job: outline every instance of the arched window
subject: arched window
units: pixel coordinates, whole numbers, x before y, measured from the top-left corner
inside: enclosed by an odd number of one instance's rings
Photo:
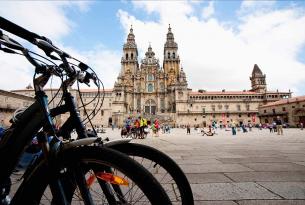
[[[149,81],[153,81],[154,79],[154,75],[152,74],[148,74],[147,79]]]
[[[133,53],[131,53],[131,59],[133,59]]]
[[[147,87],[147,91],[149,92],[153,92],[154,88],[153,89],[153,84],[151,83],[149,83]]]
[[[168,52],[168,59],[170,59],[170,52]]]
[[[126,53],[126,60],[128,60],[128,53]]]
[[[173,57],[175,60],[175,52],[173,52]]]

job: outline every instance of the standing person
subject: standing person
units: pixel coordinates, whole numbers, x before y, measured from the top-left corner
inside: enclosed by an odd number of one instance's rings
[[[159,122],[156,118],[154,122],[155,126],[155,133],[156,137],[159,137]]]
[[[191,130],[189,123],[187,126],[187,134],[190,134],[190,128]]]
[[[141,137],[140,136],[140,124],[139,119],[136,119],[134,123],[134,127],[136,131],[135,138]]]
[[[304,126],[302,122],[301,121],[300,126],[300,127],[302,131]]]
[[[231,122],[232,135],[236,135],[236,125],[234,121],[232,119]]]
[[[277,116],[276,122],[277,134],[280,135],[280,134],[283,135],[283,128],[282,123],[283,125],[281,118],[280,120],[280,116]]]

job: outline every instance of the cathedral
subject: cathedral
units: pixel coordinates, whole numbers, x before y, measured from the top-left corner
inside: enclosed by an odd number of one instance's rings
[[[187,83],[185,74],[183,70],[180,66],[180,59],[178,53],[178,46],[174,39],[174,35],[169,26],[164,49],[164,59],[161,67],[150,44],[144,58],[139,64],[138,59],[138,51],[135,39],[132,27],[123,48],[123,55],[121,59],[121,70],[113,89],[114,100],[113,103],[114,114],[115,119],[119,119],[121,114],[124,118],[124,114],[138,114],[143,113],[146,115],[161,115],[164,113],[176,113],[176,96],[178,93],[187,91]]]

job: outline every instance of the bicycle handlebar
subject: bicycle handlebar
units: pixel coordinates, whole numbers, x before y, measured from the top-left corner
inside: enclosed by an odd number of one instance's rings
[[[50,40],[45,37],[39,35],[35,33],[29,31],[21,27],[0,16],[0,28],[15,35],[27,40],[28,41],[34,44],[35,44],[36,39],[40,39],[48,41],[49,43],[53,43]]]
[[[45,37],[29,31],[22,27],[0,16],[0,28],[19,37],[24,39],[37,46],[45,52],[48,56],[52,57],[51,54],[53,51],[58,54],[65,65],[63,69],[69,74],[67,75],[71,75],[75,74],[75,69],[71,68],[66,58],[71,58],[71,56],[67,53],[61,50],[52,44],[52,41]],[[10,48],[21,50],[22,46],[12,39],[8,38],[4,39],[7,41]],[[86,85],[91,78],[96,84],[96,76],[87,72],[86,72],[87,74],[85,78]],[[81,62],[80,61],[79,68],[83,71],[87,71],[88,67],[87,65]],[[1,36],[4,36],[1,31]]]

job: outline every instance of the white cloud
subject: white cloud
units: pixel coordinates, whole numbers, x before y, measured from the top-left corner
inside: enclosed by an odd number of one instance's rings
[[[68,19],[65,12],[65,8],[76,9],[83,13],[89,10],[89,3],[80,1],[72,2],[47,2],[36,1],[32,2],[0,2],[0,15],[17,24],[29,30],[48,37],[54,41],[56,45],[66,51],[73,56],[87,62],[97,72],[107,88],[112,88],[120,67],[120,55],[115,52],[103,47],[99,46],[89,51],[79,51],[74,48],[65,47],[63,42],[61,42],[62,38],[68,35],[74,27],[75,23]],[[4,53],[0,51],[0,73],[0,89],[4,89],[8,90],[25,88],[30,82],[32,85],[32,79],[34,68],[24,57]],[[31,47],[36,52],[42,52],[35,47]],[[53,87],[58,86],[58,83],[53,83]]]
[[[214,7],[214,2],[210,1],[212,2],[209,2],[208,6],[203,8],[202,11],[202,17],[205,19],[211,17],[214,13],[215,12]]]
[[[186,2],[158,2],[158,4],[152,1],[135,1],[134,4],[137,9],[144,9],[148,14],[155,13],[159,15],[160,19],[153,21],[145,21],[137,18],[131,13],[121,10],[117,13],[125,30],[126,36],[129,31],[129,24],[133,24],[137,44],[143,59],[143,51],[147,51],[148,41],[152,41],[152,47],[158,57],[162,60],[163,56],[163,46],[165,42],[168,23],[170,23],[175,36],[175,40],[178,44],[181,62],[187,75],[190,88],[196,89],[201,88],[211,90],[220,90],[224,88],[234,90],[250,89],[250,82],[249,78],[254,64],[258,64],[266,75],[269,90],[278,90],[286,91],[290,88],[298,94],[305,94],[303,90],[299,90],[300,86],[305,83],[305,65],[297,60],[305,41],[305,12],[294,8],[289,8],[280,10],[272,9],[271,4],[269,6],[270,10],[266,13],[264,8],[253,10],[249,13],[238,16],[238,21],[233,23],[238,27],[231,27],[227,24],[215,18],[210,18],[202,20],[198,19],[194,13],[193,4]]]
[[[276,0],[243,0],[241,4],[241,12],[248,12],[252,10],[259,9],[264,9],[271,8],[276,4]]]

